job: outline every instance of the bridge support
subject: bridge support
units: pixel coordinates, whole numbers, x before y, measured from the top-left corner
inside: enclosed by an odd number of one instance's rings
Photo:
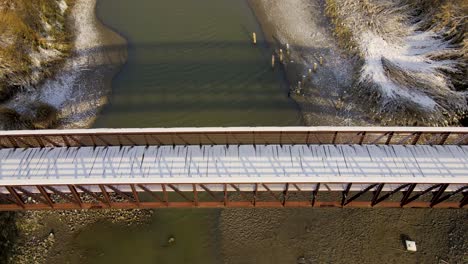
[[[461,208],[466,207],[468,200],[468,185],[451,192],[443,192],[450,186],[446,184],[437,184],[426,188],[418,189],[418,184],[401,184],[392,189],[384,189],[385,184],[381,183],[368,184],[359,191],[352,191],[350,183],[345,185],[344,191],[330,191],[327,183],[258,183],[254,184],[236,183],[212,184],[179,184],[107,184],[103,183],[94,185],[58,185],[50,186],[46,185],[24,186],[0,186],[0,207],[0,211],[29,210],[113,209],[187,208],[198,207],[202,208],[267,207],[307,207],[312,208],[329,207],[352,208],[394,207],[398,208]],[[322,199],[317,196],[320,192]],[[398,195],[403,198],[398,199]]]

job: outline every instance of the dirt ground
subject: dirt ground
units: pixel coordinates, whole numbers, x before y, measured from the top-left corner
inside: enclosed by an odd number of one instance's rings
[[[223,210],[220,222],[220,229],[222,233],[222,243],[223,263],[229,264],[266,263],[301,263],[300,258],[304,257],[306,263],[452,263],[468,263],[468,211],[453,209],[346,209],[324,208],[322,209],[234,209]],[[403,243],[405,238],[416,242],[417,252],[407,252]]]

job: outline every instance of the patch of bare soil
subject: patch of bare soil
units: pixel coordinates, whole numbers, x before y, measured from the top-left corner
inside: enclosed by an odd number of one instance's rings
[[[222,232],[222,252],[226,264],[268,263],[407,263],[468,263],[468,214],[467,210],[447,209],[344,209],[324,208],[322,209],[233,209],[223,210],[220,222],[220,228]],[[405,239],[416,241],[417,252],[407,252],[403,243]]]

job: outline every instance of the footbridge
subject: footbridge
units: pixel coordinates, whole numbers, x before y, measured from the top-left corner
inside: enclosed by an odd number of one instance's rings
[[[80,209],[107,208],[222,207],[410,207],[463,208],[468,202],[468,128],[389,127],[238,127],[234,128],[173,128],[0,131],[0,210]]]

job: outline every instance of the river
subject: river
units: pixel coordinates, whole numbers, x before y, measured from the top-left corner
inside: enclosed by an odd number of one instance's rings
[[[97,16],[106,25],[125,37],[128,43],[128,60],[113,80],[109,102],[98,116],[94,127],[171,127],[194,126],[279,126],[302,125],[302,116],[295,102],[287,96],[288,89],[282,73],[279,69],[272,70],[270,63],[271,54],[255,18],[246,0],[173,0],[169,1],[157,0],[98,0]],[[222,209],[164,209],[155,211],[149,225],[130,227],[103,222],[95,224],[78,234],[73,242],[78,250],[84,252],[89,263],[221,263],[221,232],[218,227]],[[251,32],[257,32],[257,46],[251,43]],[[175,236],[176,242],[169,246],[167,241],[170,236]]]
[[[95,123],[95,127],[167,127],[210,126],[285,126],[302,124],[301,114],[295,102],[287,97],[287,87],[279,69],[271,70],[271,54],[266,46],[258,24],[246,1],[212,0],[174,0],[170,1],[156,0],[141,0],[134,2],[123,0],[98,0],[97,15],[105,24],[126,38],[128,42],[128,60],[114,80],[108,105],[102,110]],[[251,32],[257,32],[257,46],[251,43]]]

